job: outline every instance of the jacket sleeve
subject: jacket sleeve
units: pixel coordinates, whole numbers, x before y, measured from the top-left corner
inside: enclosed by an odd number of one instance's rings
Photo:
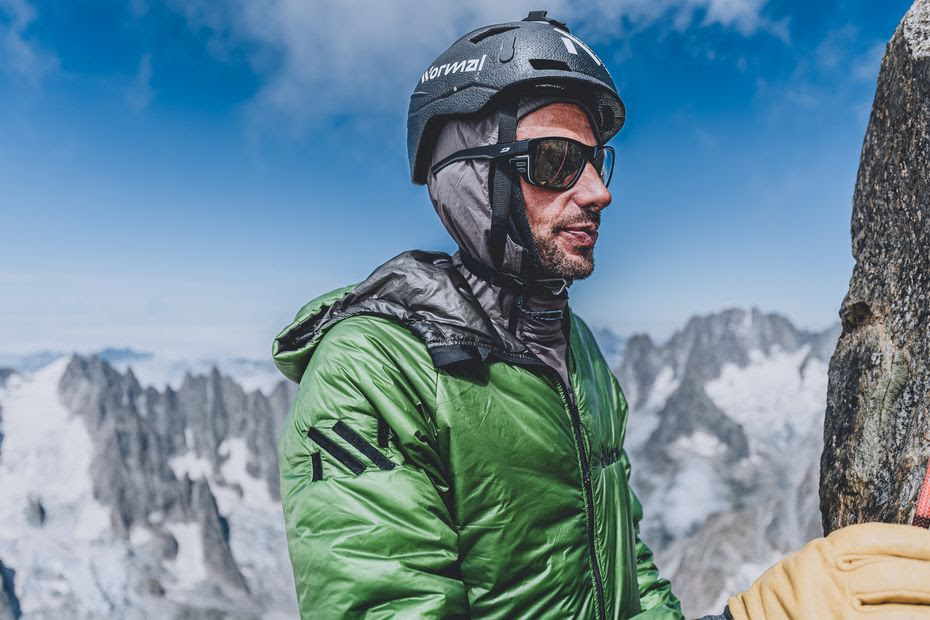
[[[449,510],[437,487],[443,488],[440,458],[432,445],[425,411],[430,405],[428,383],[411,378],[411,370],[396,357],[405,354],[390,345],[400,327],[385,327],[384,320],[351,318],[334,325],[318,345],[305,372],[279,441],[279,464],[287,540],[302,618],[443,618],[468,616],[467,596],[459,573],[457,536]]]

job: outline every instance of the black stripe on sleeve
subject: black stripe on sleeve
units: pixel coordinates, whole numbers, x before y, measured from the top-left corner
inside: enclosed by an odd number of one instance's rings
[[[312,474],[312,481],[317,481],[322,479],[322,460],[320,452],[314,452],[311,454]]]
[[[355,474],[360,474],[367,468],[357,459],[337,444],[327,437],[315,427],[308,430],[308,437],[329,454],[348,468]]]
[[[378,419],[377,431],[378,437],[378,446],[381,448],[387,448],[389,440],[389,427],[383,417],[379,416]]]
[[[360,435],[341,421],[339,421],[333,427],[333,431],[367,457],[382,470],[390,470],[394,468],[395,464],[376,448],[368,442]]]

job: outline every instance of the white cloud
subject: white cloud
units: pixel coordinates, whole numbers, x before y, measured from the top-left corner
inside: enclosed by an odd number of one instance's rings
[[[526,13],[535,3],[521,0],[504,5],[494,0],[474,0],[468,3],[437,3],[408,0],[380,3],[352,0],[307,3],[299,0],[230,0],[226,3],[178,1],[177,6],[196,27],[206,27],[214,33],[212,48],[217,57],[225,57],[233,46],[250,44],[253,65],[266,79],[255,105],[264,112],[283,113],[304,121],[345,111],[356,112],[372,106],[393,107],[407,95],[425,66],[447,45],[470,29]]]
[[[733,27],[743,34],[752,34],[763,26],[763,20],[761,16],[761,10],[766,0],[706,0],[698,3],[706,5],[705,23],[718,23],[729,27]]]
[[[570,14],[581,19],[581,27],[601,37],[612,38],[621,33],[626,21],[635,31],[665,20],[674,30],[683,31],[695,25],[698,16],[704,16],[697,25],[703,26],[718,25],[735,30],[746,37],[761,31],[773,31],[774,24],[761,15],[767,0],[627,0],[623,2],[600,0],[595,2],[571,4],[568,8]]]
[[[505,4],[494,0],[473,0],[468,3],[440,3],[409,0],[375,3],[364,0],[319,1],[287,0],[169,0],[178,11],[186,15],[193,27],[212,32],[211,48],[220,59],[228,56],[231,50],[247,45],[254,68],[264,77],[264,86],[253,104],[259,118],[282,118],[304,124],[345,112],[397,110],[402,106],[420,73],[436,55],[463,33],[483,25],[520,18],[539,4],[537,0],[515,0]],[[784,25],[772,24],[760,14],[767,0],[599,0],[583,4],[554,0],[548,4],[549,15],[564,19],[581,35],[601,42],[624,36],[626,31],[640,29],[664,21],[677,30],[718,24],[747,36],[763,31],[775,32]]]
[[[56,66],[55,58],[38,49],[26,36],[26,32],[36,17],[36,12],[33,6],[25,0],[0,0],[0,69],[18,74],[33,82],[38,81],[43,75]]]

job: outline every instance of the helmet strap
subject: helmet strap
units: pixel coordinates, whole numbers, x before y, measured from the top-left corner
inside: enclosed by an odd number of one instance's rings
[[[500,165],[492,164],[491,181],[490,186],[491,194],[490,198],[491,206],[490,247],[491,260],[495,269],[502,269],[508,232],[510,224],[511,192],[515,176],[515,169],[507,162],[502,161]],[[499,122],[498,129],[498,143],[515,142],[517,119],[517,101],[513,99],[507,99],[499,106],[498,113]]]
[[[543,267],[528,224],[523,197],[514,167],[506,161],[499,164],[491,163],[490,182],[491,223],[489,236],[493,276],[483,275],[484,279],[495,281],[520,290],[541,290],[557,295],[562,294],[569,284],[569,280],[543,275],[547,272]],[[518,98],[511,98],[504,101],[499,107],[498,143],[514,142],[516,137]],[[505,273],[503,267],[506,243],[509,233],[522,249],[520,277],[513,277]],[[480,266],[475,269],[466,263],[473,273],[482,277]],[[532,270],[545,277],[529,278]]]
[[[534,275],[538,277],[545,275],[546,271],[544,267],[527,218],[525,203],[519,180],[512,185],[510,217],[511,235],[524,250],[523,255],[523,260],[521,264],[522,276],[529,279]]]
[[[518,244],[522,246],[521,277],[524,281],[535,281],[543,288],[558,295],[571,283],[567,280],[553,275],[544,266],[527,218],[526,206],[520,184],[516,182],[512,187],[511,200],[511,233]]]

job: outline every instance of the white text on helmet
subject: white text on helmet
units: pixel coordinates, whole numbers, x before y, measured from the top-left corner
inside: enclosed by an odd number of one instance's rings
[[[486,57],[486,53],[480,58],[468,59],[452,63],[445,63],[441,65],[431,67],[422,74],[421,83],[424,83],[441,75],[445,75],[457,73],[472,72],[480,71],[483,67]]]

